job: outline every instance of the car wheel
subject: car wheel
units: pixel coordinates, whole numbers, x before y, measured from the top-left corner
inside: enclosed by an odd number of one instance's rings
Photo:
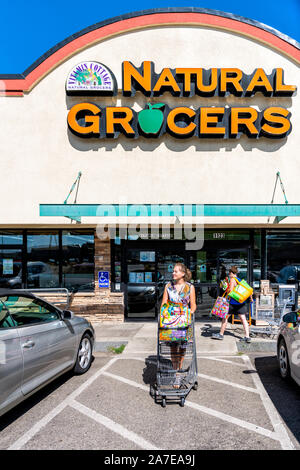
[[[90,367],[92,360],[92,342],[90,337],[87,333],[81,339],[78,351],[76,363],[74,367],[74,373],[78,374],[82,374],[86,372]]]
[[[288,353],[285,341],[282,338],[279,343],[278,356],[280,373],[282,378],[288,380],[290,377],[290,367],[289,362]]]

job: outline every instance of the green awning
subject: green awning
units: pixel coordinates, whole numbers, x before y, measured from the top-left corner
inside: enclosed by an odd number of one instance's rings
[[[179,216],[200,217],[283,217],[281,218],[300,216],[300,204],[203,204],[162,204],[158,205],[152,204],[40,204],[40,216],[61,216],[74,218],[79,217],[153,217],[159,216],[164,217]]]

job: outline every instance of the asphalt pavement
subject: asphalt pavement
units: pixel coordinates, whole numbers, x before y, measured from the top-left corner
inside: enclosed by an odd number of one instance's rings
[[[156,379],[157,356],[156,351],[157,324],[151,322],[145,323],[133,322],[120,325],[96,325],[98,351],[95,351],[93,364],[86,374],[77,377],[67,373],[0,418],[0,449],[21,450],[140,450],[227,450],[289,450],[300,449],[299,387],[292,382],[287,384],[280,378],[276,357],[273,352],[238,352],[237,341],[244,333],[237,328],[228,329],[224,341],[211,340],[211,331],[219,329],[217,324],[211,325],[207,322],[196,324],[196,335],[199,390],[191,390],[182,408],[178,403],[168,405],[164,408],[152,398],[151,389]],[[103,350],[106,343],[126,346],[122,354],[116,354],[113,349]]]

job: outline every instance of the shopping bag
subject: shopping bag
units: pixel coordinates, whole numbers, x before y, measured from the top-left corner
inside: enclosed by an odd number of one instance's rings
[[[228,316],[229,308],[229,303],[227,299],[223,296],[219,296],[216,300],[211,312],[214,315],[220,318],[225,318]]]
[[[160,329],[159,332],[159,340],[161,341],[172,342],[181,341],[188,342],[192,342],[193,340],[193,328],[194,327],[190,326],[189,327],[182,329]]]
[[[250,286],[248,284],[245,280],[240,281],[236,278],[235,278],[237,285],[234,289],[234,290],[229,293],[228,296],[232,298],[238,302],[241,303],[245,302],[253,293],[253,288]]]
[[[192,318],[191,317],[191,310],[186,306],[180,303],[177,303],[168,301],[162,305],[160,312],[160,328],[167,329],[172,329],[187,328],[191,323]]]

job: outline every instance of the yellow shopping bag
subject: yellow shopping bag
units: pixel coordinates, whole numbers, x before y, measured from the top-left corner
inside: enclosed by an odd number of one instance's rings
[[[253,293],[253,288],[250,286],[248,284],[245,280],[240,281],[236,278],[235,278],[237,285],[232,292],[231,292],[227,295],[232,298],[238,302],[241,303],[245,302]]]

